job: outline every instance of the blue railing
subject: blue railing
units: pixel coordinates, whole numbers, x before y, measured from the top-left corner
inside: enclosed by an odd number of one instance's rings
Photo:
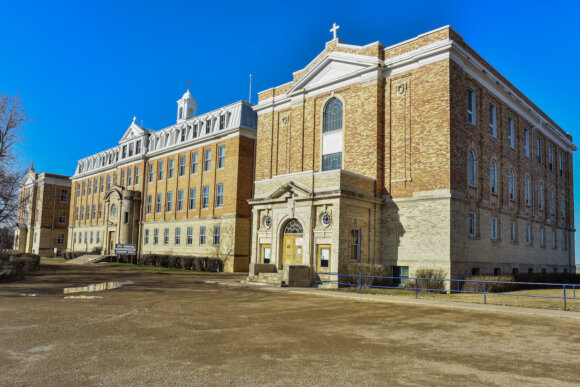
[[[316,278],[314,285],[317,289],[320,284],[333,284],[339,286],[357,287],[360,294],[363,288],[376,288],[406,290],[415,292],[415,297],[418,298],[419,291],[426,291],[444,293],[455,293],[482,294],[484,304],[487,304],[487,295],[501,295],[519,297],[528,297],[550,299],[563,299],[563,310],[567,309],[566,300],[580,300],[580,293],[577,298],[576,290],[580,288],[579,284],[544,283],[530,282],[502,281],[487,280],[423,278],[401,277],[372,276],[345,274],[326,272],[315,272]],[[524,286],[529,289],[534,288],[562,288],[562,296],[524,294],[518,293],[496,292],[490,291],[490,284],[506,284]],[[430,283],[449,283],[449,287],[443,287],[446,289],[423,287],[419,286],[419,282]],[[376,280],[393,283],[393,285],[372,285]],[[404,284],[408,281],[414,281],[413,287],[403,287],[394,283]],[[475,290],[464,290],[466,283],[474,284]],[[340,278],[350,278],[351,280],[346,282]],[[572,296],[567,295],[567,291],[572,291]],[[331,280],[334,276],[337,280]],[[372,284],[364,283],[368,281]]]

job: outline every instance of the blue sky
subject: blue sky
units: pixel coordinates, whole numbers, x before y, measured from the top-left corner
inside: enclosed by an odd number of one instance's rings
[[[329,29],[334,21],[340,25],[339,37],[349,44],[366,44],[378,40],[389,46],[430,30],[449,24],[480,54],[545,112],[580,144],[580,119],[577,113],[577,90],[580,86],[580,74],[576,68],[580,60],[580,2],[488,1],[483,3],[467,1],[334,1],[330,2],[298,1],[195,2],[183,1],[128,1],[70,2],[29,0],[1,2],[0,93],[20,94],[33,121],[25,127],[26,140],[19,148],[22,164],[29,164],[33,160],[38,171],[72,174],[78,159],[115,145],[135,116],[148,128],[159,129],[175,122],[176,104],[191,78],[191,91],[199,103],[198,113],[202,113],[248,97],[248,74],[253,73],[253,102],[257,100],[257,92],[291,80],[292,72],[302,68],[323,49],[332,36]],[[580,179],[575,180],[576,197],[580,197]]]

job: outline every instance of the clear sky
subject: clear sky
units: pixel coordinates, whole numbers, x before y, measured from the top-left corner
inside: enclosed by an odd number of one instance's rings
[[[248,97],[249,74],[253,73],[252,100],[256,101],[258,91],[291,81],[292,72],[302,68],[320,52],[332,37],[329,29],[334,21],[341,26],[337,36],[351,44],[365,44],[379,40],[386,45],[394,44],[428,31],[449,24],[480,54],[565,130],[571,133],[576,144],[580,144],[580,119],[578,113],[580,46],[580,2],[538,1],[361,1],[246,1],[242,2],[140,1],[0,1],[0,93],[20,94],[33,121],[25,127],[26,140],[19,148],[23,165],[34,161],[37,171],[72,175],[79,159],[115,145],[135,116],[146,127],[157,130],[175,123],[177,102],[191,78],[191,92],[198,101],[200,114]],[[580,198],[580,181],[575,180],[576,198]],[[580,206],[576,201],[576,224],[579,224]]]

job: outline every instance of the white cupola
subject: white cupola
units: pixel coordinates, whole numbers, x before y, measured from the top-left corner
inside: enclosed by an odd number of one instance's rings
[[[197,112],[197,107],[198,103],[193,97],[188,88],[186,92],[183,94],[182,98],[177,101],[178,106],[177,117],[177,122],[179,123],[192,118],[196,116]]]

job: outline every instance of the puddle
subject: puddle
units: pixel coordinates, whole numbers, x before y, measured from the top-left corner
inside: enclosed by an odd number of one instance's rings
[[[29,297],[34,297],[48,295],[70,294],[77,293],[97,292],[106,290],[110,290],[118,288],[123,286],[135,284],[133,281],[126,281],[122,282],[118,281],[110,281],[112,282],[107,282],[89,285],[81,287],[73,287],[58,289],[44,293],[24,293],[20,296]],[[103,298],[97,296],[65,296],[64,299],[86,299]]]

